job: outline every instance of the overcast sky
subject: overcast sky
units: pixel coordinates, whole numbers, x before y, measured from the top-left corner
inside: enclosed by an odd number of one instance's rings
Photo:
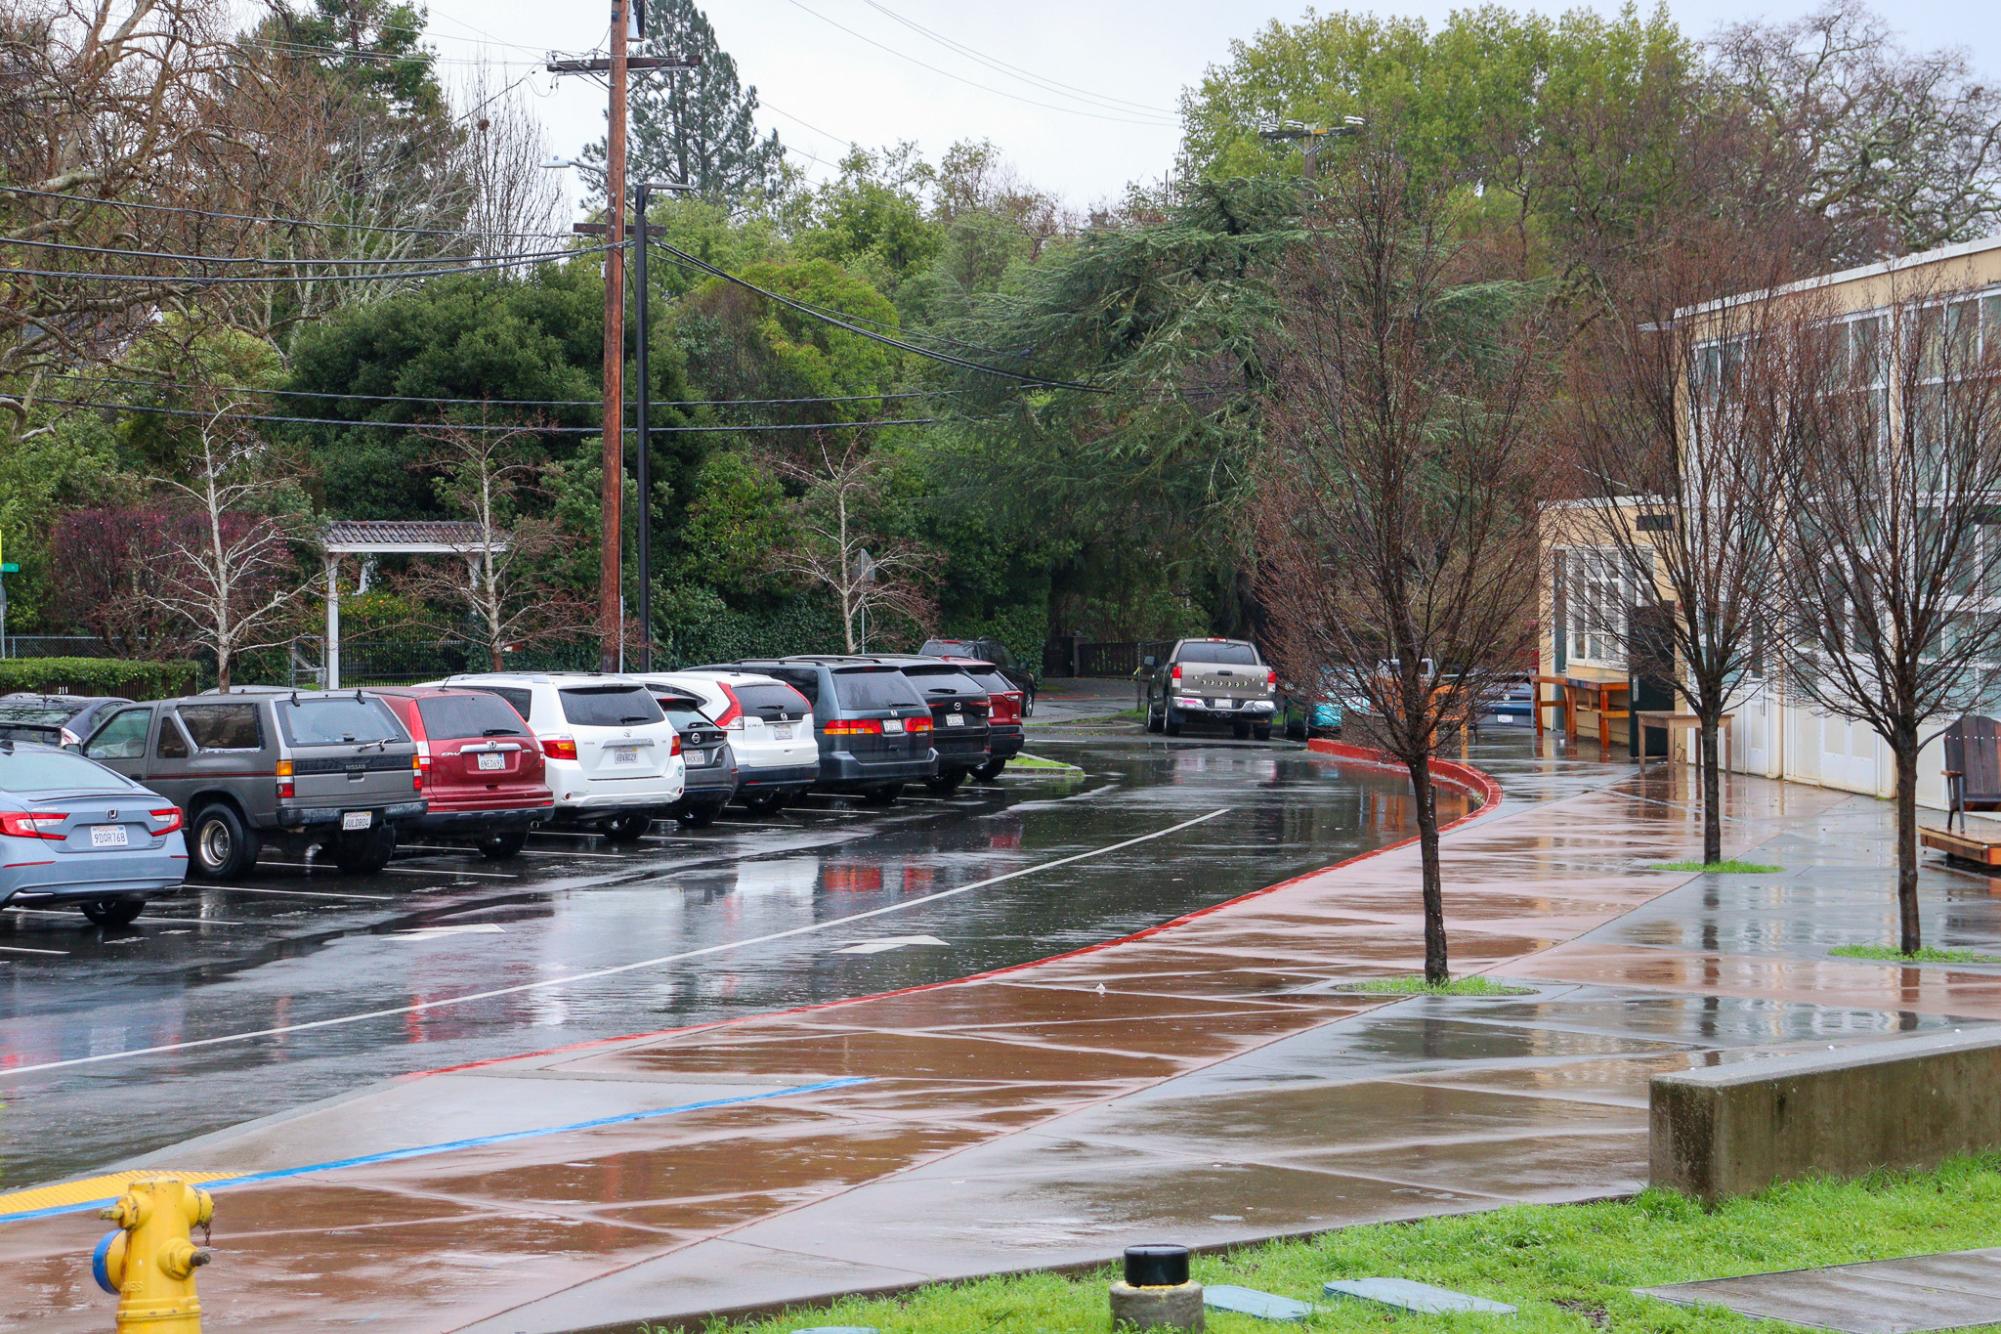
[[[1257,0],[1021,0],[976,5],[954,0],[717,0],[706,8],[720,42],[761,97],[763,117],[812,177],[825,178],[849,141],[871,146],[911,138],[932,158],[957,139],[991,138],[1028,180],[1079,206],[1117,197],[1130,179],[1159,179],[1171,169],[1178,141],[1177,98],[1210,64],[1227,59],[1230,40],[1251,37],[1271,19],[1295,20],[1305,5]],[[547,50],[583,53],[604,42],[609,0],[428,0],[433,41],[449,78],[477,55],[508,63],[508,79],[521,77],[557,151],[569,156],[603,132],[604,90],[584,78],[555,79],[538,68]],[[1878,0],[1910,48],[1965,45],[1982,73],[2001,74],[2001,27],[1988,0]],[[1758,13],[1784,19],[1817,7],[1817,0],[1782,0],[1753,9],[1729,0],[1674,0],[1670,8],[1686,32],[1705,36],[1719,24]],[[1446,0],[1374,8],[1441,21],[1453,5]],[[1522,6],[1557,11],[1569,4]]]

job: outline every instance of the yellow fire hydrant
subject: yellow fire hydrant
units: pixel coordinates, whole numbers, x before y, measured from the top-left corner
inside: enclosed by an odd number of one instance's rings
[[[101,1240],[93,1257],[93,1274],[101,1288],[120,1297],[116,1329],[154,1334],[199,1334],[201,1310],[194,1279],[196,1269],[210,1261],[210,1252],[191,1243],[191,1228],[208,1226],[214,1214],[211,1195],[176,1178],[166,1177],[132,1181],[123,1197],[100,1213],[119,1227]]]

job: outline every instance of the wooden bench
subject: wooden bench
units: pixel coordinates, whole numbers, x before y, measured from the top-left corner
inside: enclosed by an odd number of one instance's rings
[[[1944,770],[1948,801],[1947,830],[1951,829],[1953,814],[1958,814],[1962,836],[1966,832],[1966,814],[1969,810],[1987,812],[2001,810],[2001,729],[1993,718],[1977,715],[1962,715],[1944,733]]]
[[[1701,724],[1698,716],[1692,713],[1672,711],[1641,710],[1633,712],[1634,725],[1639,731],[1637,750],[1638,765],[1644,770],[1649,760],[1645,732],[1659,727],[1668,737],[1668,757],[1671,762],[1673,749],[1672,738],[1676,730],[1699,730]],[[1719,717],[1720,769],[1727,772],[1732,768],[1732,727],[1734,715],[1726,713]]]

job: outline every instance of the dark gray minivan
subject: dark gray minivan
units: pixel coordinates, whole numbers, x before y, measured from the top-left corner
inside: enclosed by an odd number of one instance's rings
[[[863,796],[870,804],[893,804],[906,783],[928,781],[938,773],[938,755],[932,744],[932,712],[929,703],[899,668],[870,659],[838,657],[795,657],[782,659],[746,661],[728,665],[731,669],[765,673],[797,688],[809,701],[820,749],[820,775],[814,790]]]
[[[243,874],[256,861],[262,842],[275,841],[296,852],[322,847],[343,872],[371,874],[387,864],[395,848],[394,822],[425,813],[416,746],[387,705],[358,691],[330,693],[249,686],[230,691],[133,705],[109,713],[80,749],[84,755],[159,792],[184,810],[191,870],[208,879],[227,879]]]

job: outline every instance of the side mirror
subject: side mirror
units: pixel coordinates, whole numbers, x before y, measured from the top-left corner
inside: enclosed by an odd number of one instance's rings
[[[1149,670],[1157,669],[1158,663],[1157,657],[1153,655],[1147,655],[1142,658],[1142,668]]]

